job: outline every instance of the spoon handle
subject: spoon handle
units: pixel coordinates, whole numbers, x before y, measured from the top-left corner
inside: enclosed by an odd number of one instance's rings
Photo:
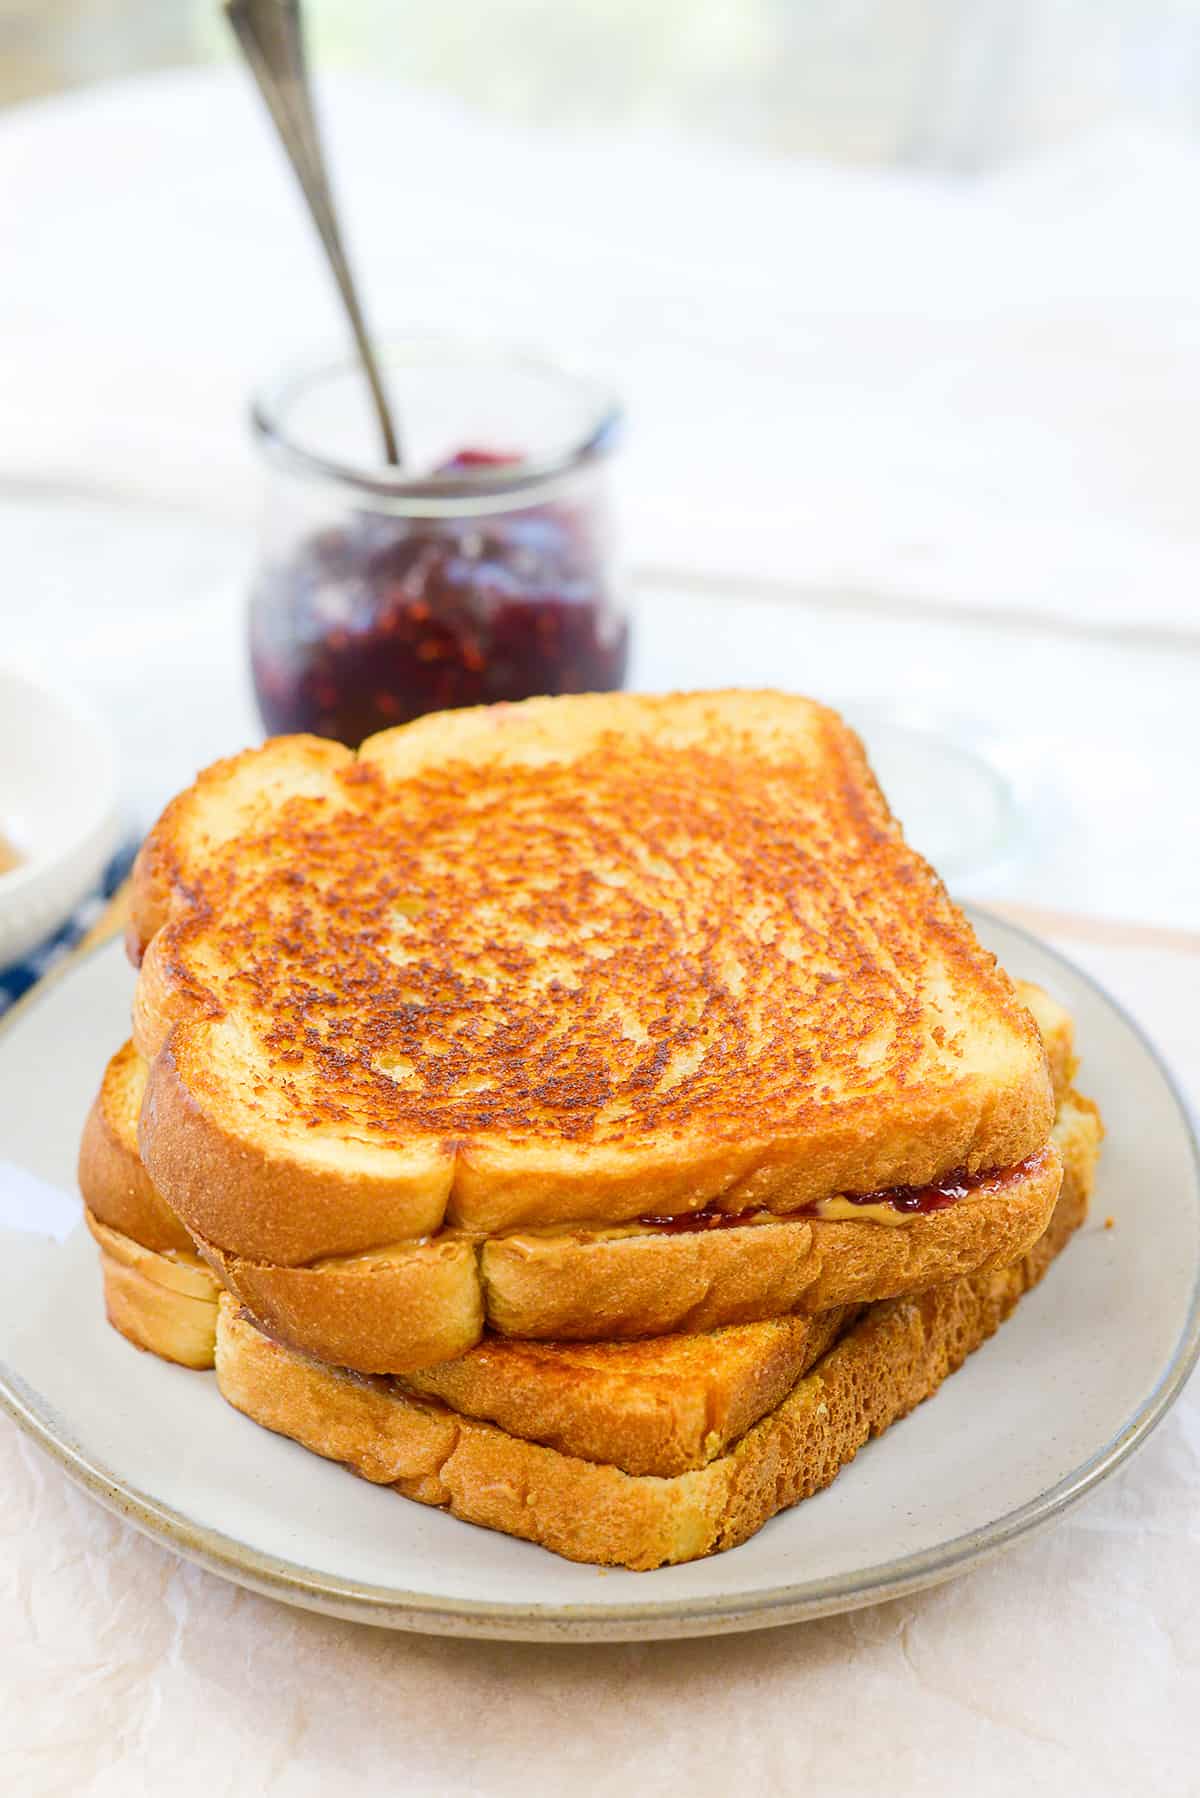
[[[225,0],[225,11],[245,59],[257,83],[298,180],[325,251],[349,321],[377,417],[387,463],[401,464],[399,440],[381,373],[344,246],[328,177],[309,83],[299,0]]]

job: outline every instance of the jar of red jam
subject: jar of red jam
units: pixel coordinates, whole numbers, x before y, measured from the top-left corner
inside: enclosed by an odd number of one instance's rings
[[[267,468],[267,503],[250,611],[251,665],[260,712],[270,734],[309,730],[355,746],[370,733],[429,711],[546,694],[610,690],[622,685],[628,660],[629,623],[615,564],[607,465],[621,424],[617,407],[594,383],[528,356],[438,339],[412,339],[383,346],[387,385],[402,437],[404,465],[394,470],[381,462],[362,376],[348,363],[314,367],[281,380],[254,404],[253,429]]]

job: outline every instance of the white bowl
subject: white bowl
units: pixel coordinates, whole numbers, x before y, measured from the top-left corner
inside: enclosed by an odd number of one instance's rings
[[[116,846],[119,820],[115,745],[109,731],[82,706],[12,670],[0,669],[0,833],[20,856],[16,867],[0,875],[0,969],[17,961],[54,933],[67,919],[97,880]]]

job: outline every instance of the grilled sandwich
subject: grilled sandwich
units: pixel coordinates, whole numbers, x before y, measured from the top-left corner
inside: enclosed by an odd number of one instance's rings
[[[732,1547],[779,1511],[827,1485],[863,1444],[929,1395],[1003,1320],[1045,1271],[1085,1216],[1102,1131],[1097,1111],[1069,1087],[1075,1068],[1070,1019],[1045,993],[1023,986],[1021,993],[1042,1024],[1058,1097],[1054,1142],[1066,1172],[1049,1229],[1014,1266],[953,1281],[909,1298],[638,1342],[553,1344],[489,1337],[462,1357],[401,1378],[366,1379],[294,1351],[267,1332],[173,1237],[139,1161],[128,1073],[135,1057],[123,1051],[111,1063],[86,1129],[80,1179],[101,1254],[110,1319],[137,1345],[189,1366],[216,1366],[222,1395],[254,1420],[407,1495],[578,1559],[643,1569]],[[163,1246],[150,1249],[126,1233],[138,1229]]]
[[[84,1131],[79,1178],[100,1255],[110,1321],[138,1345],[191,1367],[213,1366],[222,1395],[251,1419],[410,1497],[581,1560],[645,1569],[722,1550],[744,1540],[773,1515],[827,1485],[864,1444],[930,1394],[1003,1321],[1084,1219],[1102,1131],[1096,1108],[1072,1089],[1076,1066],[1071,1019],[1046,992],[1019,982],[1012,997],[1036,1032],[1053,1108],[1053,1130],[1039,1153],[1054,1178],[1049,1225],[1011,1254],[992,1245],[992,1255],[958,1270],[937,1224],[1015,1201],[1007,1172],[958,1170],[931,1183],[942,1202],[925,1209],[908,1188],[873,1194],[845,1221],[835,1207],[795,1217],[756,1207],[749,1216],[714,1206],[622,1224],[471,1231],[445,1223],[428,1239],[290,1265],[238,1257],[187,1229],[144,1163],[138,1142],[153,1076],[133,1043],[113,1056]],[[413,1267],[455,1266],[456,1245],[467,1245],[470,1278],[439,1291],[426,1272],[405,1290]],[[447,1357],[445,1321],[464,1294],[470,1344]],[[881,1274],[892,1243],[908,1249],[920,1271]],[[538,1341],[577,1311],[583,1340]],[[641,1256],[653,1257],[649,1284],[620,1275]],[[399,1342],[401,1366],[359,1365],[337,1352],[344,1342],[367,1364],[384,1363]],[[872,1296],[881,1278],[900,1281],[903,1297]],[[750,1291],[751,1322],[728,1322]],[[695,1247],[718,1246],[698,1277]],[[644,1324],[664,1314],[671,1334],[653,1335]],[[531,1327],[506,1335],[498,1323],[515,1318]],[[428,1340],[436,1350],[422,1366],[412,1356]],[[480,1310],[490,1327],[478,1342]]]
[[[724,1451],[783,1396],[863,1310],[847,1304],[814,1315],[783,1315],[760,1322],[634,1341],[578,1343],[517,1340],[492,1332],[460,1358],[410,1371],[391,1388],[397,1392],[437,1400],[464,1415],[497,1424],[512,1434],[635,1474],[670,1476],[696,1468]],[[213,1366],[220,1283],[194,1252],[182,1227],[151,1185],[140,1160],[135,1131],[145,1071],[130,1044],[111,1059],[85,1128],[78,1170],[90,1227],[100,1246],[110,1319],[135,1344],[186,1365]],[[1089,1191],[1100,1132],[1095,1110],[1071,1088],[1077,1065],[1070,1017],[1038,987],[1020,982],[1018,992],[1038,1021],[1054,1077],[1057,1110],[1053,1141],[1077,1195]]]
[[[1047,1270],[1085,1218],[1100,1133],[1098,1117],[1086,1102],[1073,1102],[1063,1120],[1064,1180],[1048,1229],[1016,1264],[866,1307],[825,1352],[808,1361],[791,1389],[723,1451],[672,1474],[628,1472],[618,1464],[540,1441],[408,1393],[402,1383],[351,1377],[288,1349],[264,1334],[230,1295],[221,1295],[216,1346],[217,1381],[224,1398],[256,1422],[413,1500],[447,1509],[461,1519],[535,1542],[571,1560],[646,1570],[723,1551],[747,1540],[772,1517],[828,1486],[861,1447],[924,1401],[1000,1326]]]
[[[225,1286],[280,1338],[317,1358],[369,1373],[401,1374],[464,1354],[488,1327],[517,1337],[613,1340],[873,1302],[1016,1261],[1045,1231],[1061,1182],[1050,1069],[1034,1018],[890,815],[855,736],[826,708],[780,694],[588,696],[438,715],[369,740],[356,755],[319,739],[285,737],[209,770],[168,808],[138,857],[130,948],[139,963],[133,1037],[147,1070],[138,1133],[147,1176]]]

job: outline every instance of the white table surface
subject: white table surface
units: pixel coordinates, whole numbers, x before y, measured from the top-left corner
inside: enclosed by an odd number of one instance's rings
[[[1200,838],[1183,827],[1200,752],[1200,523],[1194,492],[1200,397],[1200,238],[1180,225],[1200,200],[1200,154],[1190,147],[1113,134],[981,180],[841,170],[657,142],[616,142],[515,131],[370,81],[340,79],[323,89],[331,142],[365,279],[380,319],[545,342],[610,374],[630,405],[631,441],[620,470],[623,526],[640,608],[634,680],[643,687],[764,678],[842,700],[883,695],[928,722],[955,717],[960,736],[989,739],[1021,778],[1030,833],[1010,865],[990,870],[974,891],[1187,928],[1200,918]],[[142,822],[203,761],[256,731],[245,697],[239,613],[259,488],[243,425],[247,389],[281,362],[341,335],[295,196],[244,81],[232,72],[165,75],[20,109],[0,119],[0,232],[7,249],[0,293],[0,520],[5,552],[0,653],[59,675],[94,696],[121,732],[133,817]]]
[[[333,82],[325,107],[360,262],[381,318],[546,342],[609,371],[629,401],[635,429],[622,472],[622,510],[635,577],[638,686],[769,680],[842,700],[880,698],[986,745],[1018,780],[1027,828],[1017,854],[977,883],[982,895],[1194,932],[1200,916],[1194,786],[1200,763],[1200,323],[1200,161],[1193,149],[1115,135],[973,184],[779,163],[665,143],[616,144],[515,132],[369,82]],[[89,1506],[7,1425],[0,1427],[0,1635],[8,1645],[0,1720],[0,1789],[31,1793],[430,1791],[788,1790],[1042,1792],[1195,1789],[1200,1545],[1194,1500],[1200,1445],[1192,1403],[1116,1483],[1053,1534],[948,1591],[837,1622],[724,1643],[559,1652],[400,1640],[280,1611],[181,1565]],[[0,542],[0,653],[85,691],[112,720],[123,750],[130,827],[143,824],[198,765],[258,734],[245,680],[240,617],[258,487],[240,421],[249,384],[338,327],[284,173],[236,76],[172,75],[65,99],[0,118]],[[1197,958],[1166,946],[1086,944],[1075,946],[1146,1020],[1200,1091]]]

